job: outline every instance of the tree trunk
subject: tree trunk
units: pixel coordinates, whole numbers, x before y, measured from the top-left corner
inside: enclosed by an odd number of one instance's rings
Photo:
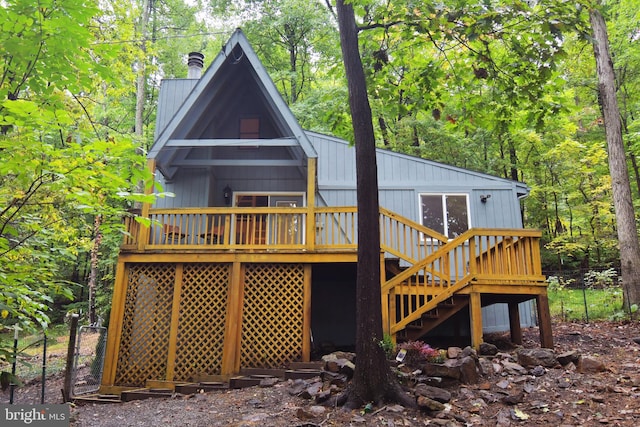
[[[143,0],[143,10],[140,24],[141,36],[141,44],[140,46],[142,58],[139,60],[137,80],[135,120],[135,134],[141,137],[143,136],[143,124],[145,97],[146,65],[146,46],[148,31],[148,26],[150,14],[150,0]]]
[[[97,322],[95,298],[95,293],[97,280],[97,276],[99,257],[99,248],[101,243],[102,237],[100,230],[101,220],[101,215],[96,215],[94,219],[94,243],[91,250],[90,263],[90,271],[88,283],[88,311],[89,323],[94,326]]]
[[[357,361],[353,379],[349,387],[346,405],[352,409],[368,402],[396,401],[409,405],[413,403],[401,390],[389,366],[383,349],[380,343],[383,339],[381,306],[380,243],[378,189],[375,142],[371,110],[367,95],[365,78],[358,47],[357,29],[352,5],[344,5],[344,0],[338,0],[336,4],[338,15],[342,52],[348,86],[350,107],[354,132],[356,157],[358,227],[358,260],[356,292],[356,347]]]
[[[606,24],[602,15],[598,9],[594,8],[589,11],[593,34],[593,45],[598,77],[598,87],[603,115],[608,152],[608,159],[611,178],[620,254],[621,269],[625,303],[628,309],[631,304],[640,304],[640,249],[630,187],[630,183],[621,130],[621,123],[616,93],[614,69],[610,54]]]

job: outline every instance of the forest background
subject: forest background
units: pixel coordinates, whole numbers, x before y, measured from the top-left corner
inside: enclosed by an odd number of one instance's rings
[[[235,27],[241,27],[303,128],[354,140],[335,14],[330,0],[99,0],[5,0],[0,5],[0,324],[30,328],[59,323],[69,311],[86,314],[89,322],[107,320],[119,246],[123,236],[122,217],[137,203],[151,200],[143,192],[154,183],[146,168],[145,153],[153,142],[157,94],[162,78],[187,77],[186,57],[190,51],[204,52],[206,65],[214,58]],[[635,0],[579,1],[545,0],[458,0],[428,1],[358,0],[355,5],[360,27],[360,49],[365,69],[378,146],[440,162],[526,182],[532,193],[521,203],[525,226],[543,231],[543,268],[548,275],[580,278],[587,272],[619,268],[618,238],[588,10],[596,6],[607,20],[610,47],[616,74],[616,86],[634,207],[640,203],[640,89],[640,3]],[[0,341],[0,359],[10,358],[8,341]]]

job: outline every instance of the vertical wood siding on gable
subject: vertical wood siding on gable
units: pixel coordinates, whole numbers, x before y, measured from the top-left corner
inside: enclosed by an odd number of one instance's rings
[[[478,174],[458,168],[454,168],[412,157],[384,151],[379,151],[377,157],[379,184],[379,199],[381,205],[397,213],[420,222],[419,193],[452,193],[469,194],[472,227],[511,228],[522,227],[518,200],[513,186],[504,179]],[[355,205],[355,148],[342,141],[334,138],[311,133],[309,137],[318,154],[318,185],[323,198],[329,205],[340,206],[351,203]],[[492,194],[491,198],[485,204],[480,202],[480,194]]]
[[[441,183],[465,185],[469,188],[481,188],[485,186],[506,185],[504,180],[496,177],[486,176],[462,169],[388,151],[380,150],[377,155],[377,163],[379,182],[380,187],[392,185],[403,185],[409,188],[415,188],[421,185],[440,185]],[[308,133],[309,138],[318,155],[318,175],[319,185],[331,186],[340,184],[344,185],[355,185],[356,176],[355,169],[355,148],[342,140],[313,133]]]
[[[475,190],[470,194],[471,214],[471,219],[473,227],[492,228],[522,228],[522,222],[519,213],[519,204],[511,189],[490,189]],[[490,194],[491,196],[485,204],[480,201],[480,194]]]
[[[354,149],[347,144],[341,144],[331,140],[319,137],[312,134],[309,138],[318,155],[318,162],[317,169],[319,185],[328,185],[355,186],[355,181],[356,177]]]
[[[419,214],[418,197],[417,193],[412,189],[384,189],[379,191],[379,202],[381,206],[388,207],[393,207],[392,211],[407,218],[414,219],[418,219]]]
[[[169,79],[162,81],[157,106],[155,140],[159,136],[160,132],[164,129],[175,114],[195,85],[199,81],[195,79]]]
[[[176,197],[171,197],[157,198],[154,207],[159,208],[199,207],[204,207],[208,206],[209,192],[209,177],[207,172],[202,169],[195,169],[182,172],[177,175],[175,180],[169,183],[165,183],[161,181],[164,191],[174,193]]]

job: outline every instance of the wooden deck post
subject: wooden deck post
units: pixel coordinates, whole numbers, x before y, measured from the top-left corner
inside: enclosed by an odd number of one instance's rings
[[[138,234],[137,239],[138,250],[142,251],[149,243],[149,238],[151,230],[151,226],[140,226],[138,230]],[[142,204],[141,216],[144,218],[149,218],[149,210],[151,206],[150,203],[145,203]],[[149,170],[154,174],[156,170],[155,161],[150,158],[147,162]],[[145,189],[145,194],[152,194],[154,186],[153,185]]]
[[[519,305],[517,302],[509,302],[508,305],[509,318],[510,328],[510,334],[512,343],[520,345],[522,344],[522,332],[520,320]]]
[[[548,298],[546,292],[536,296],[536,300],[541,347],[549,348],[553,348],[553,340],[551,320]]]
[[[471,342],[472,347],[478,350],[483,340],[482,315],[481,300],[481,294],[478,292],[470,292],[470,301],[469,305],[470,315],[470,320]]]
[[[381,304],[382,322],[382,326],[383,334],[390,334],[390,326],[391,324],[389,314],[389,294],[383,291],[381,295]],[[385,275],[385,262],[384,251],[381,251],[380,258],[380,267],[381,287],[383,287],[386,280]]]
[[[311,290],[312,282],[312,268],[310,264],[304,264],[304,278],[303,301],[303,312],[302,355],[302,362],[308,362],[311,360],[311,297],[312,294]]]
[[[236,261],[232,265],[228,297],[223,354],[221,366],[221,375],[230,375],[239,371],[236,367],[239,363],[240,339],[241,333],[243,294],[242,264]]]
[[[113,386],[115,381],[116,372],[120,343],[122,335],[124,313],[128,283],[129,269],[125,262],[118,260],[114,285],[114,291],[112,301],[112,306],[110,315],[109,330],[112,332],[107,334],[107,342],[101,386]]]
[[[182,263],[176,264],[176,269],[174,281],[174,288],[172,300],[171,321],[169,335],[168,358],[167,362],[166,381],[174,381],[177,346],[177,342],[179,322],[180,312],[180,302],[182,291],[184,264]]]
[[[305,243],[307,250],[312,251],[315,249],[316,229],[315,206],[316,201],[315,197],[316,187],[316,182],[317,158],[307,158],[307,165],[308,172],[307,181],[307,204],[306,227],[306,239]]]

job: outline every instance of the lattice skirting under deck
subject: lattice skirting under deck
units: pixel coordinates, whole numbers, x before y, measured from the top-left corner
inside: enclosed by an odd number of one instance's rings
[[[242,308],[237,319],[230,319],[228,308],[232,280],[230,264],[196,263],[133,263],[127,265],[125,277],[126,291],[122,319],[122,330],[116,362],[114,384],[121,386],[143,386],[147,380],[190,381],[195,376],[205,374],[213,375],[221,373],[225,346],[232,346],[239,359],[235,363],[242,367],[278,368],[302,359],[304,295],[304,266],[299,264],[245,264],[241,270],[241,297]],[[241,325],[239,336],[225,335],[227,321]]]
[[[302,355],[304,291],[304,269],[302,265],[249,264],[245,269],[241,350],[240,362],[242,367],[276,368],[285,367],[289,362],[301,360]]]
[[[127,288],[123,317],[121,340],[119,349],[115,383],[124,386],[142,386],[147,378],[166,378],[167,360],[169,345],[169,335],[171,323],[171,314],[175,277],[175,265],[167,264],[135,264],[128,267]]]

